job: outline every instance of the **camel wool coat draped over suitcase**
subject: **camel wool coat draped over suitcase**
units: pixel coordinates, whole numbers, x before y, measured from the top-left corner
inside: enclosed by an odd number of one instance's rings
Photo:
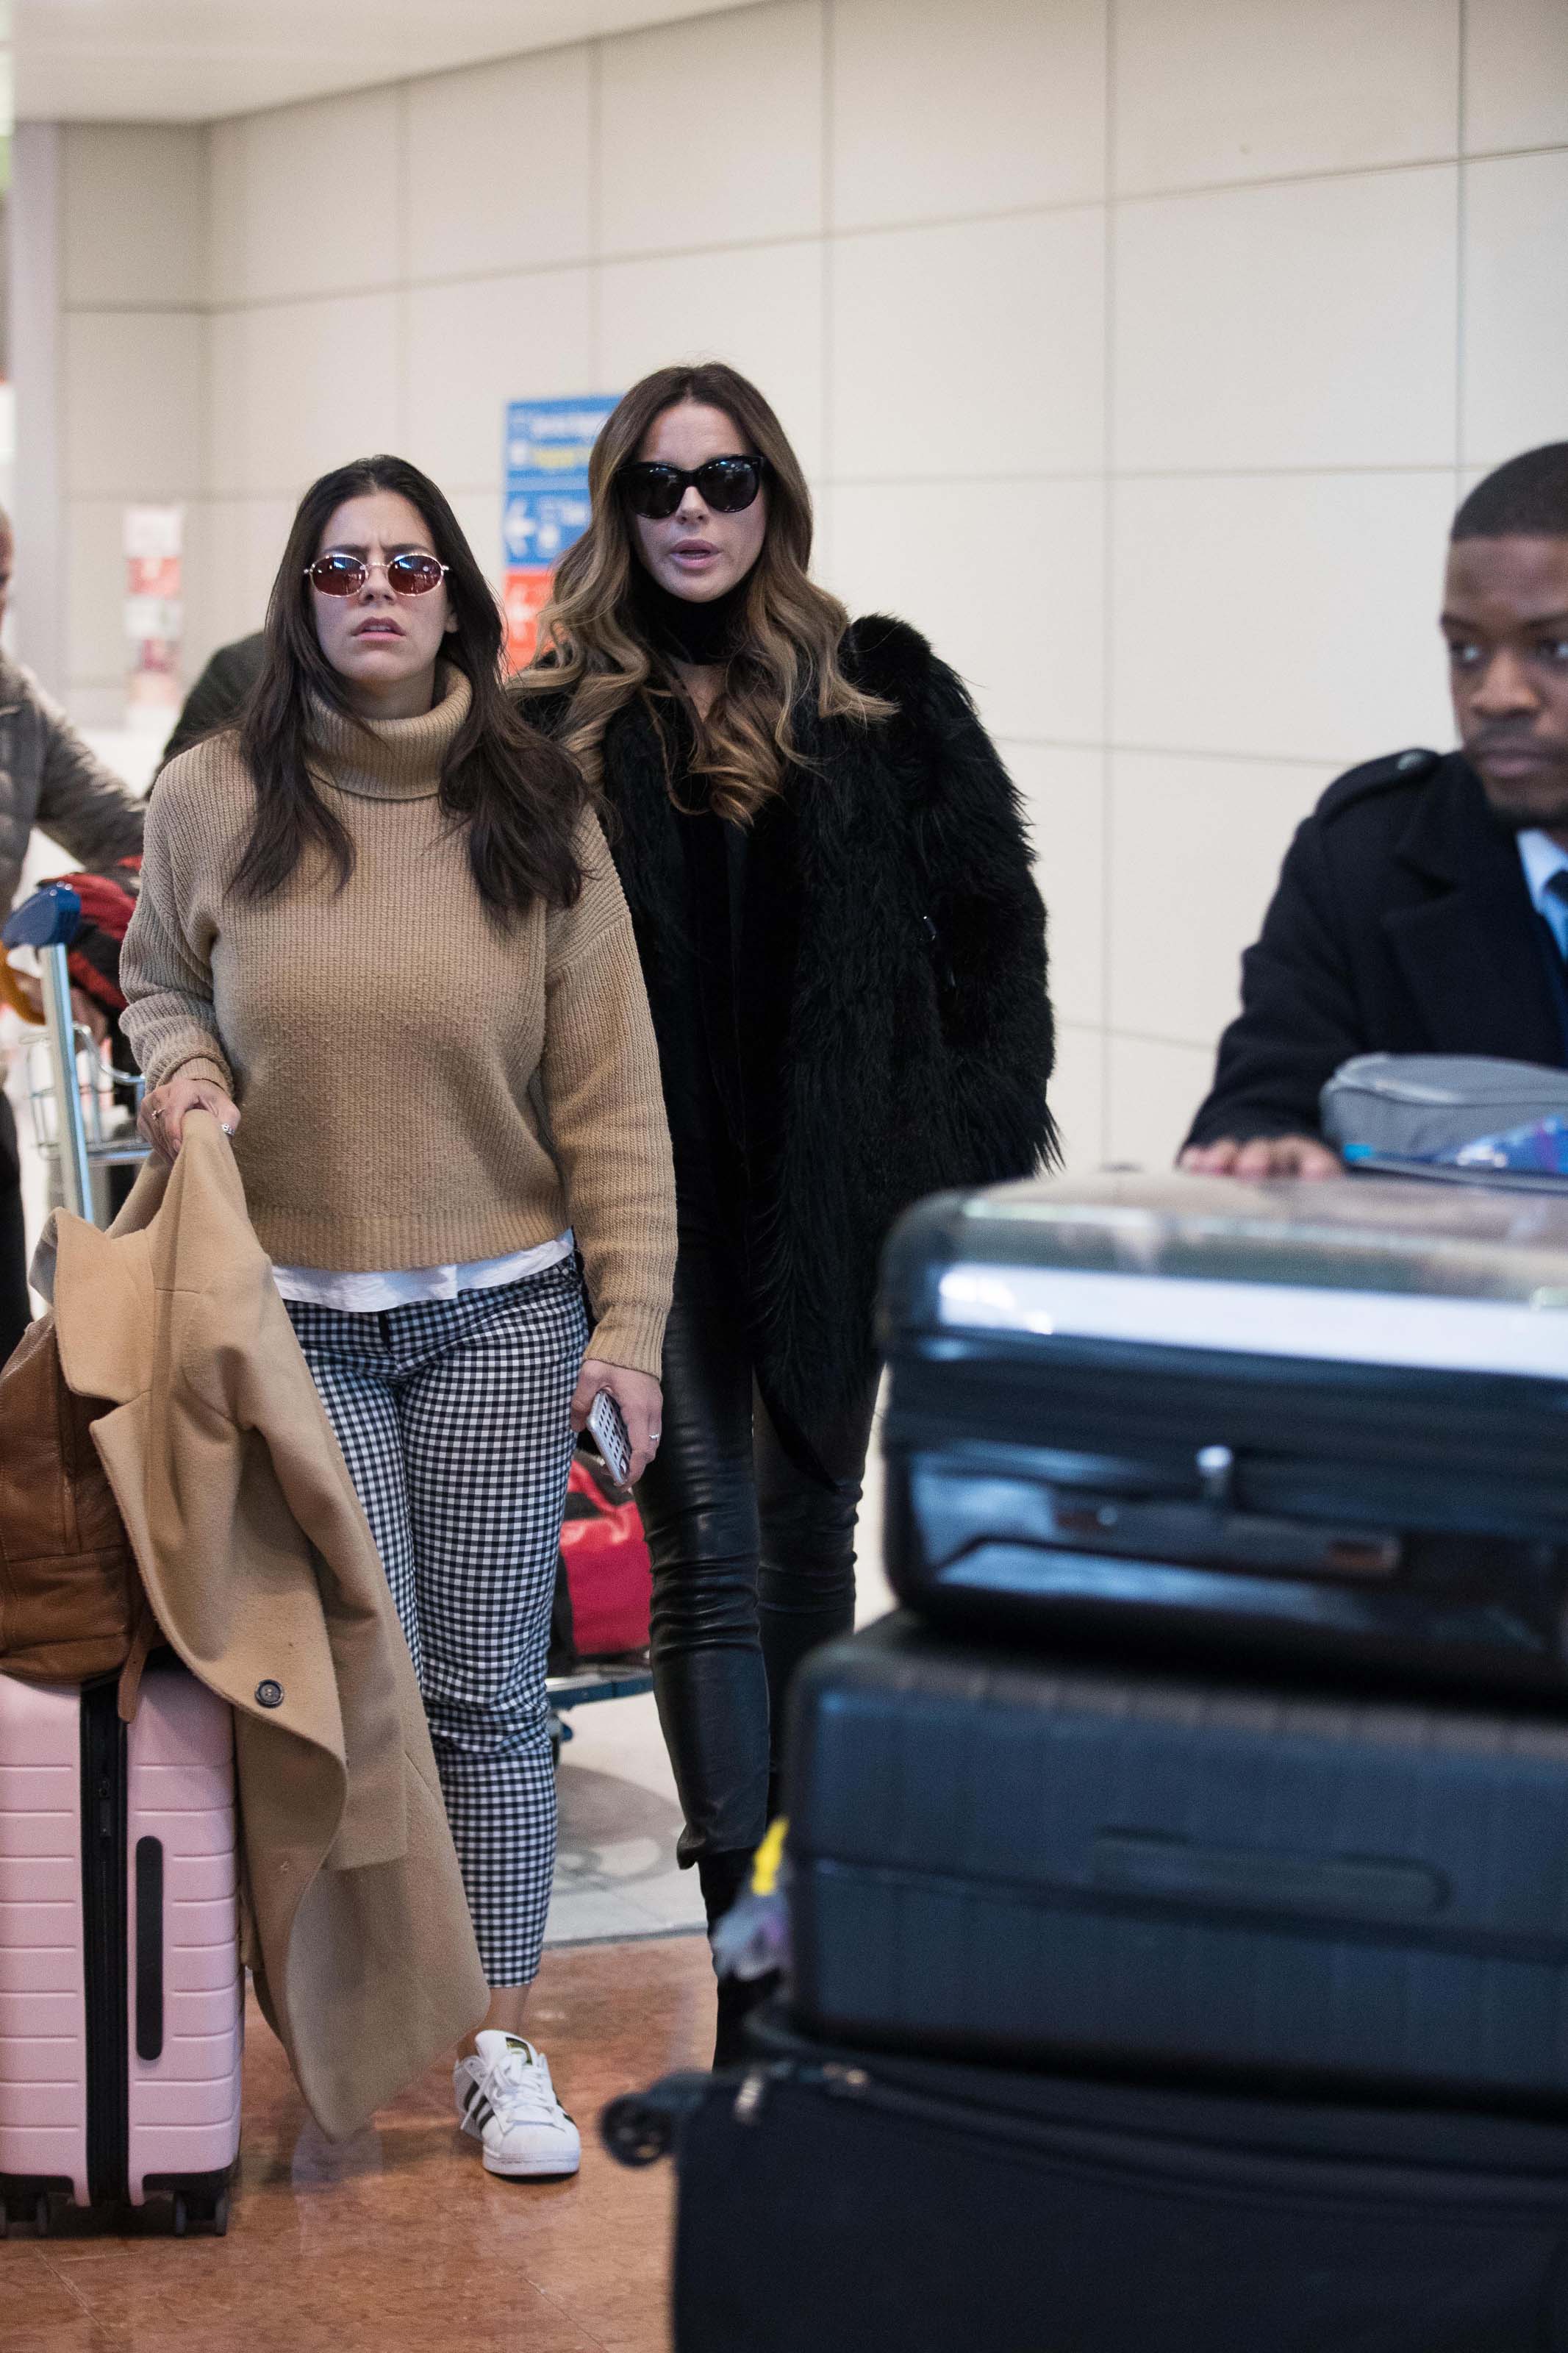
[[[215,1119],[194,1113],[173,1173],[150,1165],[109,1233],[58,1212],[40,1250],[34,1279],[51,1291],[63,1377],[76,1394],[110,1401],[91,1427],[162,1631],[188,1668],[235,1709],[247,1951],[264,2013],[286,2048],[306,2103],[329,2137],[349,2136],[483,2017],[489,2001],[416,1683],[369,1527],[247,1211],[238,1168]]]

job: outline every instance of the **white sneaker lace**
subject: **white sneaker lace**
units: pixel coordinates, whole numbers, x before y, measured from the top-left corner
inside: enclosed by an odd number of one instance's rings
[[[526,2056],[521,2052],[509,2052],[504,2058],[490,2064],[480,2088],[503,2123],[522,2120],[555,2121],[562,2114],[546,2070],[537,2055]]]

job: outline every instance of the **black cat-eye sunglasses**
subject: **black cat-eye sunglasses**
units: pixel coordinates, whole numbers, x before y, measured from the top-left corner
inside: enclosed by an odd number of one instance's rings
[[[633,513],[648,521],[668,519],[676,513],[689,486],[695,486],[706,505],[716,513],[742,512],[756,501],[766,471],[766,461],[758,456],[717,457],[690,471],[652,461],[635,461],[623,466],[618,476],[628,506]]]

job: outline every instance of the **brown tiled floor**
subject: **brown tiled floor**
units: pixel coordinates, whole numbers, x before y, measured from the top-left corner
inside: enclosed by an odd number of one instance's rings
[[[669,2166],[627,2173],[603,2155],[593,2126],[605,2100],[670,2068],[703,2064],[711,2049],[713,1993],[706,1940],[691,1936],[551,1952],[539,1982],[531,2021],[566,2105],[584,2128],[584,2169],[572,2182],[508,2183],[484,2174],[476,2147],[454,2130],[447,2063],[439,2065],[352,2143],[329,2146],[306,2116],[279,2048],[252,2009],[246,2063],[245,2138],[228,2238],[87,2237],[63,2223],[60,2235],[0,2244],[0,2349],[15,2353],[667,2353],[666,2266],[674,2182]]]

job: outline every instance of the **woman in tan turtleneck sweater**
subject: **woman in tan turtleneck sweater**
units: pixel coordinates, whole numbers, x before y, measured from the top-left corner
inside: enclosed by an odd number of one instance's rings
[[[377,1539],[421,1683],[492,2001],[484,2028],[461,2052],[453,2081],[459,2118],[497,2173],[575,2171],[578,2135],[556,2102],[544,2058],[520,2033],[527,1989],[538,1966],[553,1864],[555,1818],[544,1677],[556,1551],[574,1435],[600,1388],[621,1407],[639,1477],[658,1442],[660,1349],[675,1255],[673,1183],[656,1050],[628,915],[580,775],[516,710],[500,689],[500,615],[446,498],[412,466],[378,457],[326,475],[302,500],[271,596],[264,671],[237,726],[195,745],[164,769],[150,807],[142,897],[124,947],[125,1026],[150,1083],[142,1125],[153,1147],[172,1158],[191,1109],[211,1110],[233,1136],[250,1208]]]

